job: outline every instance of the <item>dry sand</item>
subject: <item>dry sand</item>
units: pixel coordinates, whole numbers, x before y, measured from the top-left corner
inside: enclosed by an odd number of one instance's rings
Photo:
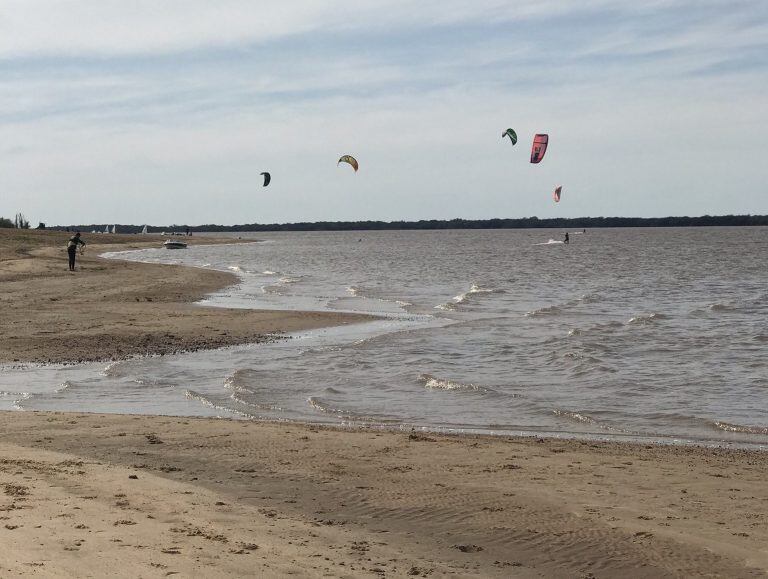
[[[51,413],[0,413],[0,538],[0,575],[162,577],[174,572],[186,577],[252,576],[361,577],[747,577],[764,575],[768,567],[767,454],[753,452],[536,439],[439,436],[225,420]]]
[[[160,354],[264,341],[274,334],[368,320],[367,316],[330,313],[263,311],[200,307],[193,303],[207,294],[237,282],[237,277],[230,273],[183,267],[102,260],[97,255],[106,251],[159,247],[164,238],[155,236],[89,234],[84,236],[88,245],[83,256],[78,256],[76,273],[69,272],[65,245],[71,234],[61,232],[0,230],[0,359],[0,363],[19,362],[77,362],[120,358],[141,354]],[[184,238],[190,243],[232,243],[231,239],[193,238]]]
[[[768,573],[768,454],[750,451],[513,438],[443,436],[226,420],[82,414],[7,412],[0,414],[0,576],[53,577],[283,577],[754,577]],[[28,233],[22,246],[18,234],[0,232],[0,309],[0,361],[90,359],[159,351],[171,340],[175,347],[194,348],[256,340],[262,333],[355,320],[336,316],[201,309],[190,302],[233,281],[227,274],[161,266],[107,262],[95,258],[91,247],[76,275],[67,273],[61,234]],[[102,241],[139,244],[128,236],[98,236]]]

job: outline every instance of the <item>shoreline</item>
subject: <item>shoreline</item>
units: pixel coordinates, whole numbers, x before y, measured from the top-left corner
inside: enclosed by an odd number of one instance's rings
[[[109,561],[119,561],[130,575],[176,572],[186,575],[227,576],[298,573],[303,576],[373,577],[392,576],[532,577],[597,577],[754,576],[768,572],[768,525],[764,481],[768,471],[768,454],[757,451],[588,441],[382,431],[295,424],[176,417],[45,412],[0,412],[0,490],[0,533],[12,547],[0,555],[0,566],[21,574],[65,574],[77,564],[96,573]],[[45,519],[54,527],[37,527]]]
[[[76,273],[66,272],[66,232],[0,230],[0,278],[5,292],[0,301],[8,305],[0,331],[0,364],[72,364],[126,359],[138,355],[162,355],[268,341],[283,333],[368,321],[376,318],[363,314],[261,310],[203,307],[195,303],[206,295],[237,283],[238,279],[234,273],[162,264],[149,264],[101,258],[93,253],[157,247],[163,237],[101,234],[97,238],[99,243],[88,244],[85,256],[78,256]],[[238,243],[230,238],[186,239],[189,243],[203,245]],[[85,235],[86,243],[96,235]]]

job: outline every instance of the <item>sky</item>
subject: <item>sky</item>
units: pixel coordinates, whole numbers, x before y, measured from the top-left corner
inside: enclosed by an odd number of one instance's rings
[[[0,0],[0,215],[10,217],[20,211],[35,223],[227,224],[311,221],[606,216],[642,216],[768,213],[768,3],[764,0],[474,0],[367,1],[261,0]],[[531,142],[535,133],[549,134],[549,149],[540,165],[529,163]],[[355,155],[360,171],[336,162],[342,154]],[[520,138],[514,147],[500,136],[510,126]],[[554,204],[551,190],[562,184],[562,202]],[[261,187],[261,171],[273,174],[269,188]]]

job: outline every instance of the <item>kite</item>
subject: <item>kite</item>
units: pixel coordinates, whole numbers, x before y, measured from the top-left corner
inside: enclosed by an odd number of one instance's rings
[[[560,201],[561,196],[562,186],[557,186],[554,191],[553,196],[554,200],[556,203]]]
[[[515,145],[517,141],[517,136],[515,132],[512,128],[508,128],[503,134],[502,132],[502,139],[506,136],[508,136],[512,145]]]
[[[545,154],[547,148],[548,142],[548,134],[536,134],[533,142],[530,162],[536,164],[540,162],[543,158]]]
[[[353,168],[355,172],[357,172],[359,167],[357,160],[353,157],[349,155],[343,155],[339,160],[337,163],[337,167],[341,162],[344,162],[350,164]]]
[[[263,187],[264,187],[268,186],[271,180],[271,176],[270,173],[266,172],[262,172],[261,174],[264,178]]]

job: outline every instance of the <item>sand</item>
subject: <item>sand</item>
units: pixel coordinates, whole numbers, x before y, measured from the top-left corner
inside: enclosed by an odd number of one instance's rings
[[[80,362],[123,358],[134,355],[163,354],[270,340],[277,334],[369,320],[369,316],[331,313],[265,311],[203,307],[193,304],[209,293],[237,283],[237,277],[230,273],[183,267],[104,260],[97,256],[103,252],[161,246],[163,238],[159,236],[89,234],[82,237],[89,243],[83,255],[78,257],[76,273],[69,272],[65,245],[70,235],[63,232],[0,230],[0,314],[0,363],[25,363]],[[193,237],[184,239],[189,243],[232,243],[231,239]]]
[[[511,437],[456,436],[216,419],[56,413],[3,412],[0,421],[0,576],[71,577],[287,577],[755,577],[768,573],[768,454],[755,451]],[[257,340],[276,330],[357,321],[339,316],[202,309],[191,302],[233,281],[228,274],[159,266],[105,262],[87,253],[80,271],[69,275],[59,237],[34,233],[20,247],[20,238],[0,231],[2,306],[0,359],[31,361],[89,359],[161,351],[171,333],[174,347],[195,348]],[[102,237],[105,242],[139,246],[136,241]]]
[[[252,576],[361,577],[739,577],[762,576],[768,568],[767,476],[768,454],[745,451],[535,439],[444,436],[227,420],[54,413],[4,413],[0,415],[0,537],[7,548],[0,551],[0,575],[85,576],[163,577],[174,572],[186,577]]]

